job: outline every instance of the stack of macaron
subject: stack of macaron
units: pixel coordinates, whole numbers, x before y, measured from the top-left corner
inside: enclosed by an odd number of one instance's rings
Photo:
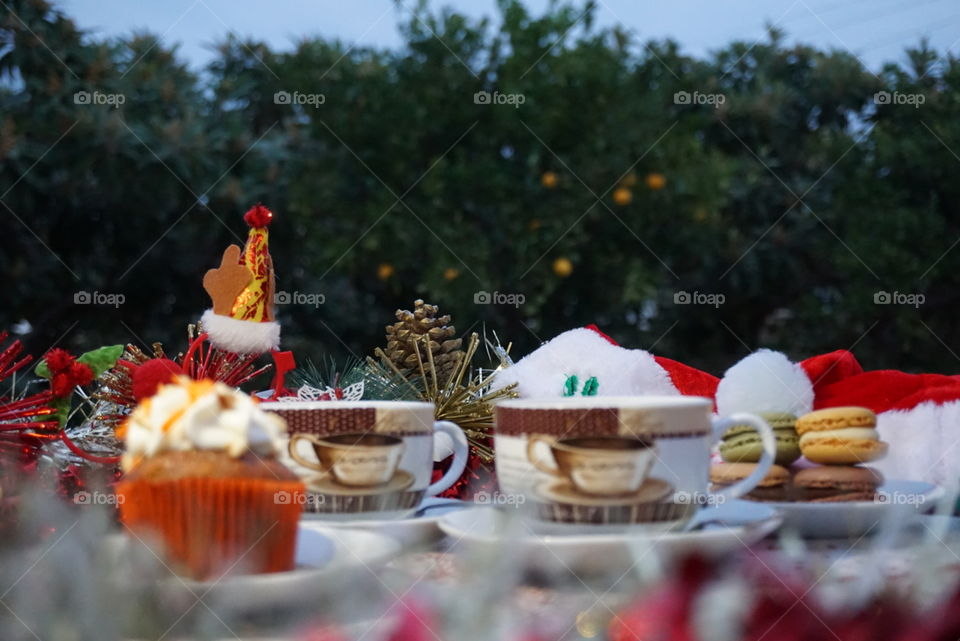
[[[859,407],[838,407],[814,411],[796,418],[787,414],[761,414],[774,430],[777,448],[775,463],[758,486],[745,497],[756,501],[792,501],[831,502],[872,500],[883,478],[876,470],[860,465],[881,458],[887,453],[888,444],[880,440],[876,428],[876,416],[870,409]],[[762,452],[759,435],[748,426],[734,426],[725,433],[719,449],[725,462],[712,466],[711,481],[716,490],[746,478],[754,470]],[[819,466],[795,470],[787,468],[802,455]]]
[[[867,408],[850,406],[829,408],[811,412],[800,417],[797,422],[800,448],[806,459],[821,466],[803,470],[794,477],[794,484],[809,501],[853,501],[872,500],[883,478],[876,470],[860,465],[885,457],[889,444],[880,440],[876,427],[877,418],[874,412]]]
[[[800,417],[796,424],[797,432],[800,436],[799,443],[802,455],[812,462],[825,465],[854,465],[879,459],[887,454],[888,444],[880,440],[876,429],[877,419],[873,411],[862,407],[834,407],[811,412]]]
[[[759,412],[759,416],[765,420],[773,430],[776,444],[775,463],[761,482],[745,498],[758,501],[787,501],[794,500],[790,471],[787,467],[801,456],[799,437],[795,428],[796,416],[785,412]],[[725,431],[718,450],[724,462],[711,467],[711,481],[715,491],[734,484],[751,474],[760,460],[763,450],[762,440],[756,430],[748,425],[736,425]]]
[[[737,425],[730,428],[724,433],[719,449],[720,454],[724,461],[731,463],[755,463],[760,460],[763,448],[759,434],[749,425]],[[782,466],[790,465],[801,456],[798,433],[795,427],[797,419],[795,415],[787,413],[762,412],[757,414],[768,423],[773,431],[776,443],[776,451],[775,464]]]
[[[795,500],[792,481],[792,475],[790,470],[780,465],[774,464],[756,487],[744,497],[751,500],[765,502],[778,502]],[[714,491],[721,490],[746,478],[756,469],[756,464],[752,463],[730,462],[725,462],[711,466],[710,478]]]

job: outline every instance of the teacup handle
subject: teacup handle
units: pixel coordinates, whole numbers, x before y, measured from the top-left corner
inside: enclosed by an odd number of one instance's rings
[[[754,428],[760,436],[763,449],[760,460],[754,470],[750,475],[734,484],[712,493],[729,498],[738,498],[753,490],[763,479],[769,471],[774,461],[776,454],[776,443],[772,428],[761,418],[752,414],[742,413],[737,413],[721,419],[714,419],[712,423],[714,441],[719,441],[728,429],[737,425],[748,425]]]
[[[551,447],[556,444],[557,440],[555,437],[543,434],[535,434],[528,437],[527,448],[527,457],[530,463],[539,471],[550,476],[554,476],[559,475],[560,471],[556,465],[551,466],[546,464],[541,457],[537,456],[535,450],[537,444],[544,443]]]
[[[434,425],[435,432],[441,432],[447,434],[453,441],[453,460],[445,475],[427,488],[424,494],[428,497],[435,496],[450,488],[460,477],[464,471],[468,460],[469,446],[466,436],[462,429],[454,423],[449,421],[437,421]]]
[[[290,456],[296,463],[313,470],[320,472],[322,476],[326,476],[330,471],[317,462],[311,461],[302,457],[296,450],[296,442],[301,439],[309,441],[315,445],[320,445],[322,440],[317,435],[306,433],[298,433],[291,435],[288,444],[288,452]]]

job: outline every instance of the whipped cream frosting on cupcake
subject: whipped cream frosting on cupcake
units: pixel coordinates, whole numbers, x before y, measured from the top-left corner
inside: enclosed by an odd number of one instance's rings
[[[126,451],[121,464],[127,472],[143,459],[170,452],[193,451],[219,451],[236,458],[250,451],[259,456],[275,456],[280,450],[287,424],[278,416],[262,411],[255,399],[222,383],[206,380],[196,381],[181,375],[173,383],[161,386],[153,397],[144,400],[132,413],[118,431],[118,435],[125,440]]]

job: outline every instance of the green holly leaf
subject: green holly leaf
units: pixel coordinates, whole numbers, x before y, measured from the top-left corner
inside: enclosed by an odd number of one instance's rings
[[[38,364],[34,370],[35,374],[40,377],[48,379],[52,378],[52,374],[47,364],[45,358],[38,363]]]
[[[569,375],[564,384],[563,397],[569,397],[575,394],[578,387],[578,377],[575,375]]]
[[[65,427],[72,408],[72,393],[65,397],[56,399],[50,402],[50,406],[56,409],[57,411],[53,416],[59,423],[61,430]]]
[[[98,349],[87,352],[78,357],[76,361],[86,364],[92,369],[94,378],[97,378],[106,371],[114,367],[124,350],[124,345],[119,345],[105,346]]]
[[[599,385],[597,377],[590,377],[585,383],[582,390],[581,394],[584,396],[596,396],[597,394]]]

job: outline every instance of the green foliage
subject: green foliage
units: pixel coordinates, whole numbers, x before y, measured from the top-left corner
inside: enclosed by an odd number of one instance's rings
[[[363,383],[363,400],[419,400],[418,389],[402,377],[382,367],[354,357],[348,357],[344,363],[339,363],[329,354],[320,367],[311,358],[289,375],[290,387],[295,390],[305,385],[324,391],[330,388],[339,388],[344,390],[352,385]]]
[[[91,369],[94,380],[108,370],[114,367],[125,349],[123,344],[98,348],[84,353],[77,357],[76,361],[88,365]],[[66,425],[73,411],[73,392],[67,396],[53,399],[49,405],[58,411],[53,415],[59,422],[62,427]],[[52,379],[52,373],[45,359],[40,361],[34,369],[35,374],[41,378]]]
[[[199,281],[228,243],[242,241],[245,231],[240,215],[259,200],[278,213],[270,238],[280,291],[325,295],[324,305],[283,305],[284,343],[303,357],[329,351],[370,354],[394,310],[421,296],[442,305],[464,332],[482,321],[513,342],[515,357],[566,328],[595,321],[618,341],[717,371],[759,345],[782,349],[797,359],[826,349],[853,348],[867,366],[956,371],[960,331],[952,316],[960,286],[958,154],[960,141],[960,61],[920,47],[876,76],[847,53],[786,46],[777,31],[762,43],[734,43],[703,60],[684,56],[673,42],[640,42],[623,30],[594,27],[594,4],[555,2],[545,16],[533,16],[517,0],[499,0],[503,25],[472,21],[451,10],[433,11],[422,2],[402,25],[406,46],[391,52],[314,39],[301,41],[291,52],[274,52],[262,43],[227,39],[203,74],[195,74],[152,34],[102,42],[85,35],[43,0],[12,0],[0,24],[0,72],[7,78],[0,91],[0,271],[7,293],[0,308],[0,328],[26,318],[36,327],[28,346],[42,351],[66,333],[67,346],[162,340],[173,354],[184,346],[184,329],[209,303]],[[923,306],[873,303],[878,291],[925,294]],[[524,294],[522,306],[473,303],[478,291]],[[74,103],[78,91],[124,95],[120,107]],[[723,294],[722,306],[674,304],[677,292]],[[122,293],[121,305],[74,304],[75,292]],[[877,91],[924,96],[923,105],[874,104]],[[475,103],[478,91],[523,95],[521,106]],[[324,94],[323,105],[276,104],[276,93]],[[722,104],[677,104],[676,93],[723,96]],[[561,256],[574,264],[568,277],[557,276],[552,264]],[[618,205],[612,195],[618,186],[631,190],[632,202]],[[663,189],[645,179],[651,173],[666,177]]]
[[[106,346],[81,354],[77,359],[78,362],[88,365],[92,370],[94,378],[98,378],[101,374],[114,367],[124,351],[124,345],[118,344],[119,345]]]

